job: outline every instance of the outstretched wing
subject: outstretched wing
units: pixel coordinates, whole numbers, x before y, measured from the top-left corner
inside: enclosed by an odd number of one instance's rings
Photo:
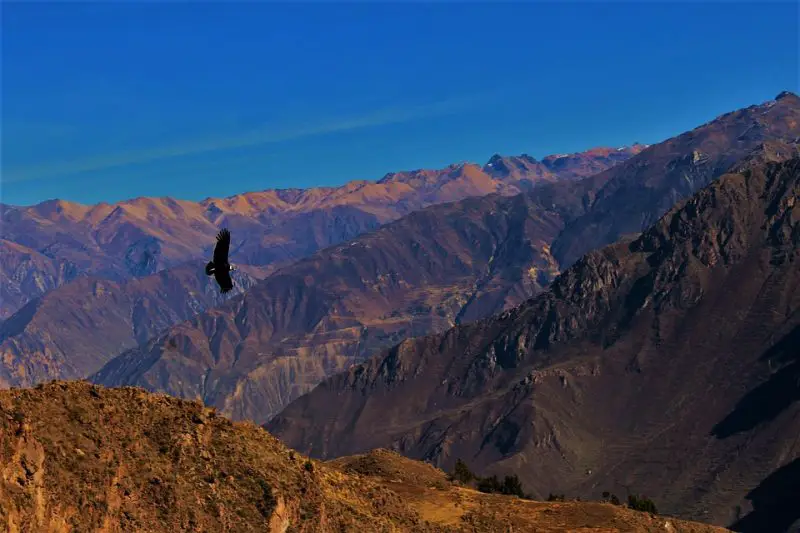
[[[222,293],[227,293],[233,289],[233,282],[229,272],[226,270],[217,270],[214,274],[215,279],[219,286]]]
[[[230,233],[225,227],[217,234],[217,243],[214,250],[213,259],[217,269],[220,270],[221,266],[228,263],[228,257],[230,241]]]

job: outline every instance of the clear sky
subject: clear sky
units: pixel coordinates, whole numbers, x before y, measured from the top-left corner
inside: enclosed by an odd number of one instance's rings
[[[352,179],[378,179],[386,172],[444,165],[466,160],[484,163],[493,153],[541,156],[595,146],[658,142],[734,109],[771,99],[782,90],[798,90],[798,2],[697,2],[485,3],[467,2],[361,3],[196,2],[2,3],[2,202],[25,205],[55,197],[88,203],[162,194],[191,200],[270,188],[336,185]]]

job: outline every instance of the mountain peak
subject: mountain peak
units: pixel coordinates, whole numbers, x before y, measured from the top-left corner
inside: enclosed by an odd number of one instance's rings
[[[796,100],[800,99],[796,93],[787,90],[783,91],[776,96],[775,99],[777,101],[787,98],[791,98]]]

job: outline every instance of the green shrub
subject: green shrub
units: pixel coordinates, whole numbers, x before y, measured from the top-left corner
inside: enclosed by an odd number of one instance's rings
[[[495,493],[500,492],[501,484],[499,480],[496,475],[491,475],[493,476],[478,479],[477,488],[480,492],[489,493]]]
[[[608,491],[604,491],[602,494],[602,500],[606,502],[608,502],[614,505],[620,505],[621,503],[619,499],[615,494],[611,493]]]
[[[515,473],[514,475],[506,476],[501,482],[496,475],[479,479],[477,486],[478,490],[485,493],[498,493],[506,495],[515,495],[521,498],[526,498],[521,482]]]
[[[556,494],[550,493],[547,499],[547,501],[565,501],[565,495],[563,494]]]
[[[525,497],[522,485],[517,475],[515,474],[510,476],[505,476],[502,486],[501,491],[504,494],[511,495],[515,495],[521,498]]]
[[[628,500],[628,506],[632,509],[639,511],[657,514],[657,509],[653,501],[647,498],[643,497],[639,497],[635,495],[629,495]]]
[[[455,464],[454,469],[450,477],[451,480],[459,482],[463,484],[467,484],[471,482],[476,479],[475,475],[468,467],[465,462],[460,459],[457,459]]]

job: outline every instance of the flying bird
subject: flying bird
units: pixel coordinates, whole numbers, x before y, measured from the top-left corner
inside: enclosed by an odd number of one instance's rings
[[[217,241],[213,254],[213,260],[208,262],[205,268],[205,272],[209,276],[213,275],[220,288],[222,293],[226,293],[232,290],[233,286],[233,281],[230,275],[230,271],[237,270],[234,266],[228,263],[228,257],[230,242],[230,233],[227,229],[223,228],[216,237]]]

